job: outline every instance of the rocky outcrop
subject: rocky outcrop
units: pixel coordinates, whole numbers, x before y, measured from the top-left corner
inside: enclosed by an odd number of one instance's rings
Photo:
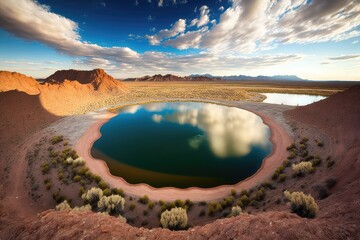
[[[35,95],[40,93],[40,88],[39,90],[40,85],[34,78],[15,72],[4,71],[0,71],[0,92],[4,92],[14,90],[19,90],[17,91],[25,92],[31,95]]]
[[[218,81],[223,81],[219,78],[211,78],[204,76],[189,76],[181,77],[170,74],[163,75],[159,74],[151,76],[146,76],[139,78],[130,78],[125,80],[128,81],[134,81],[157,82],[174,82],[187,81],[185,82],[191,81],[198,82],[200,81],[205,82],[205,81],[209,82]]]

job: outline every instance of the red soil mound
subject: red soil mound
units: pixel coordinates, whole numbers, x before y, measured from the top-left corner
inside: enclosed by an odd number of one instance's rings
[[[119,90],[119,87],[124,87],[124,84],[116,80],[111,76],[106,73],[103,69],[95,69],[90,71],[68,70],[64,70],[56,71],[53,75],[49,76],[46,80],[47,83],[63,83],[67,80],[72,81],[76,81],[82,84],[90,84],[94,90],[107,91],[111,92]]]
[[[4,71],[0,71],[0,92],[4,92],[14,90],[25,92],[31,95],[35,95],[40,93],[39,86],[40,84],[33,78],[19,73],[13,72]]]

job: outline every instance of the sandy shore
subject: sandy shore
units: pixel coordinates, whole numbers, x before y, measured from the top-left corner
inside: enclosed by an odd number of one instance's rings
[[[181,189],[169,187],[163,188],[154,188],[146,184],[129,184],[123,178],[111,175],[107,165],[104,161],[93,158],[90,153],[93,143],[101,136],[99,130],[102,125],[116,115],[102,110],[97,113],[92,113],[92,118],[97,120],[85,129],[85,133],[76,141],[75,148],[81,157],[86,159],[87,165],[92,172],[99,175],[113,187],[122,188],[128,195],[140,196],[147,195],[154,200],[160,200],[171,201],[177,199],[190,199],[193,201],[207,201],[221,198],[228,195],[231,189],[239,191],[253,187],[261,183],[270,177],[273,172],[282,162],[286,157],[286,148],[291,142],[288,132],[289,127],[282,116],[283,111],[292,108],[287,106],[259,103],[254,103],[242,101],[231,102],[227,101],[210,101],[210,102],[237,107],[251,111],[260,116],[263,120],[265,124],[269,126],[272,134],[270,139],[273,144],[273,150],[270,156],[265,159],[260,169],[252,176],[234,185],[229,186],[227,185],[206,189],[193,187],[185,189]],[[162,101],[176,101],[177,99],[165,99]],[[187,99],[190,101],[201,101],[201,99]]]

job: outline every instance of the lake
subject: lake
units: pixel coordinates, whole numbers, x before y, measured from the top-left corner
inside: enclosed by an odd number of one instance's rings
[[[128,106],[120,109],[118,114],[103,125],[100,130],[102,136],[94,143],[91,152],[94,158],[103,159],[107,164],[112,174],[123,178],[130,184],[145,183],[154,187],[175,187],[180,188],[197,187],[206,188],[237,183],[254,174],[261,167],[263,160],[272,152],[272,145],[270,141],[270,131],[259,116],[247,111],[233,107],[228,107],[214,104],[190,102],[167,102]]]
[[[324,99],[327,97],[316,95],[296,94],[273,93],[272,93],[260,93],[268,97],[262,102],[276,104],[281,104],[295,106],[302,106],[307,105]]]

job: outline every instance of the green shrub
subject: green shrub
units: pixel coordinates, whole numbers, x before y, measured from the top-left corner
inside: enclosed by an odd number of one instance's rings
[[[265,190],[266,189],[262,188],[258,190],[255,194],[253,198],[254,200],[259,201],[263,200],[264,199],[266,195]]]
[[[53,193],[52,196],[56,203],[60,203],[64,201],[65,199],[65,197],[61,195],[60,194],[58,191],[57,193]]]
[[[306,173],[310,173],[314,171],[314,170],[313,166],[311,162],[301,162],[298,164],[293,164],[292,167],[293,172],[294,176],[302,176],[306,174]]]
[[[96,209],[99,201],[103,196],[103,192],[102,189],[93,187],[92,188],[82,195],[82,199],[83,199],[85,204],[87,204],[87,203],[91,205],[92,209]]]
[[[317,166],[321,165],[322,161],[321,159],[317,157],[318,158],[314,158],[311,162],[313,166]]]
[[[244,195],[240,197],[239,200],[241,200],[241,201],[243,205],[243,207],[246,207],[250,202],[250,200],[248,196],[246,195]]]
[[[99,211],[104,211],[110,214],[111,215],[119,215],[124,208],[125,203],[125,199],[119,195],[111,195],[109,196],[102,196],[98,202],[97,205]]]
[[[243,190],[240,192],[240,196],[247,195],[245,196],[249,196],[249,192],[247,190]]]
[[[199,216],[200,217],[205,216],[206,212],[203,208],[199,213],[198,217]]]
[[[98,183],[98,187],[104,190],[104,189],[109,188],[108,184],[104,181],[102,180]]]
[[[136,203],[132,203],[129,205],[129,208],[132,212],[136,207]]]
[[[187,199],[185,200],[185,204],[188,210],[190,210],[194,204],[191,200]]]
[[[278,181],[280,182],[284,182],[285,181],[287,176],[285,175],[287,174],[283,173],[279,175]]]
[[[151,209],[153,209],[155,205],[155,202],[149,202],[148,204],[148,208]]]
[[[276,188],[271,182],[267,181],[264,182],[260,185],[265,188],[273,190],[273,189],[277,189]]]
[[[149,197],[146,195],[143,196],[139,198],[139,202],[143,204],[148,204],[149,200]]]
[[[116,188],[112,188],[111,190],[112,194],[116,194],[121,196],[124,197],[125,195],[123,190],[121,189]]]
[[[56,210],[59,211],[71,210],[71,208],[67,201],[66,200],[56,206]]]
[[[47,182],[45,185],[46,190],[50,190],[52,186],[52,183],[51,182]]]
[[[75,207],[71,210],[73,211],[78,212],[87,212],[91,211],[91,207],[88,203],[87,205],[84,205],[79,207]]]
[[[42,174],[48,174],[50,170],[50,167],[48,163],[45,163],[41,165],[41,168]]]
[[[288,151],[289,151],[297,148],[295,144],[293,143],[286,148]]]
[[[284,166],[279,166],[274,172],[272,176],[272,179],[275,180],[277,179],[279,175],[283,172],[284,168]]]
[[[291,164],[292,163],[288,160],[284,160],[282,164],[283,167],[285,168],[290,166]]]
[[[218,202],[214,201],[210,203],[209,202],[208,209],[208,213],[211,217],[212,216],[217,212],[221,211],[222,209],[221,203],[220,205]]]
[[[308,142],[308,138],[307,137],[303,137],[300,142],[300,144],[306,144]]]
[[[236,197],[237,193],[235,189],[231,189],[230,193],[232,195],[230,196]]]
[[[187,214],[185,209],[181,208],[173,208],[169,211],[167,210],[161,214],[160,223],[163,228],[167,228],[171,230],[178,230],[185,229],[187,226]]]
[[[179,207],[184,208],[185,206],[185,204],[182,200],[178,199],[177,200],[176,199],[174,203],[176,207]]]
[[[232,207],[231,212],[229,216],[229,217],[233,217],[238,216],[242,213],[242,211],[241,207],[237,206],[233,206],[235,207]]]
[[[77,175],[73,177],[73,181],[78,182],[81,180],[81,176]]]
[[[324,146],[324,143],[320,141],[318,141],[317,144],[317,146],[322,147]]]
[[[81,197],[85,192],[85,191],[84,187],[80,187],[79,190],[78,195]]]
[[[110,189],[108,188],[107,188],[103,190],[103,195],[108,196],[112,195],[112,193]]]
[[[291,207],[292,212],[293,212],[302,217],[310,218],[314,218],[316,215],[318,211],[318,206],[315,201],[313,197],[309,194],[310,195],[306,195],[302,192],[295,192],[291,193],[288,191],[284,191],[284,194],[286,198],[290,201]]]
[[[54,136],[51,138],[51,142],[53,145],[58,143],[62,141],[63,141],[63,136],[59,135],[58,136]]]

